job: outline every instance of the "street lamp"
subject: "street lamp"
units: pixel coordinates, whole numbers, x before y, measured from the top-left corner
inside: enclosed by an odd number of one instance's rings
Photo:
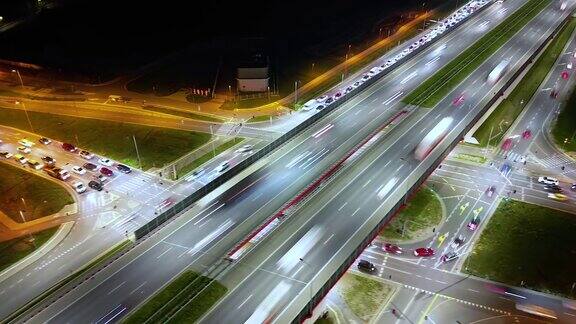
[[[311,278],[309,282],[310,286],[310,298],[311,302],[313,298],[313,285],[312,287],[313,282]],[[301,257],[298,259],[304,264],[310,268],[312,270],[313,270],[312,266]]]
[[[29,125],[32,132],[35,133],[34,129],[31,122],[27,112],[27,110],[25,106],[24,100],[22,100],[22,106],[25,113],[25,115]],[[23,80],[19,71],[20,70],[15,69],[11,70],[12,73],[16,73],[18,77],[22,88],[24,89],[24,85]]]

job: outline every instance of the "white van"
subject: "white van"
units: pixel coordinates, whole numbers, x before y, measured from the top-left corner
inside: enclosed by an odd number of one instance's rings
[[[311,99],[304,104],[302,108],[303,111],[308,111],[314,109],[317,104],[317,100],[315,99]]]

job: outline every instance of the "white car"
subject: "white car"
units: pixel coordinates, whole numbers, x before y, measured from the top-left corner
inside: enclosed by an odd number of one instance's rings
[[[73,166],[72,169],[73,172],[79,175],[83,175],[86,174],[86,170],[83,168],[79,166]]]
[[[20,146],[16,149],[20,152],[27,154],[31,153],[31,149],[28,147],[24,146]]]
[[[4,158],[8,158],[7,159],[12,157],[13,155],[13,154],[7,151],[0,151],[0,156],[3,156]]]
[[[572,69],[572,63],[570,60],[567,64],[567,69]]]
[[[538,182],[541,183],[548,185],[559,185],[559,183],[558,179],[551,177],[544,176],[540,176],[538,179]]]
[[[99,163],[105,166],[111,166],[113,165],[113,161],[107,158],[101,158],[100,160],[99,158]]]
[[[237,153],[244,153],[249,152],[253,150],[253,146],[248,144],[246,145],[244,145],[236,150]]]
[[[86,187],[83,183],[79,181],[76,181],[72,183],[72,186],[78,194],[82,193],[86,191]]]
[[[308,101],[303,105],[302,110],[304,111],[308,111],[314,109],[317,104],[317,99],[313,99]]]
[[[327,95],[323,95],[317,98],[316,99],[317,102],[321,103],[325,101],[327,101],[325,100],[329,97]]]
[[[215,168],[215,171],[219,173],[223,172],[224,171],[230,167],[229,163],[228,161],[224,161]]]

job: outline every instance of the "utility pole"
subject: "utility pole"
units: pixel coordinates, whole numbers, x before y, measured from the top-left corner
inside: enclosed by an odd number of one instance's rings
[[[137,156],[139,165],[139,168],[142,169],[141,159],[139,153],[137,145],[137,141],[136,140],[135,135],[133,135],[133,140]]]
[[[32,133],[36,133],[35,132],[28,114],[27,110],[25,106],[24,100],[21,101],[24,112]],[[24,89],[24,85],[23,80],[19,71],[20,70],[14,69],[13,68],[12,72],[17,74],[18,77],[21,85],[22,89]]]

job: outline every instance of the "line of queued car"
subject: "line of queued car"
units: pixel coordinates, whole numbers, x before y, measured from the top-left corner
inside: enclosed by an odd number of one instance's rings
[[[120,172],[126,174],[132,172],[131,168],[123,164],[115,163],[109,159],[104,157],[98,158],[97,164],[92,162],[96,156],[88,151],[80,149],[69,143],[62,143],[60,148],[72,154],[76,154],[88,161],[81,166],[77,165],[72,165],[70,171],[79,176],[87,175],[87,171],[98,173],[93,175],[91,179],[88,183],[88,187],[98,191],[102,191],[104,182],[110,177],[114,176],[113,166]],[[6,159],[13,158],[22,165],[27,165],[36,170],[43,170],[49,175],[59,180],[66,181],[70,178],[70,172],[60,167],[56,167],[56,159],[46,155],[41,157],[42,162],[26,158],[23,154],[30,154],[35,143],[27,139],[18,140],[17,155],[4,150],[0,151],[0,155]],[[86,191],[86,187],[82,181],[78,180],[74,180],[71,185],[77,193],[82,193]],[[47,146],[52,144],[52,140],[43,137],[38,140],[39,143]]]
[[[563,190],[558,179],[548,176],[541,176],[536,180],[540,183],[544,185],[543,189],[548,193],[547,197],[557,201],[566,201],[570,198],[565,194],[564,195]],[[570,184],[570,190],[576,191],[576,183]]]
[[[308,111],[314,108],[321,110],[340,99],[355,89],[368,80],[389,68],[408,55],[429,42],[460,22],[478,9],[482,7],[490,1],[488,0],[477,0],[469,3],[460,8],[447,17],[439,22],[418,40],[408,46],[402,51],[382,64],[373,67],[359,78],[343,90],[338,90],[332,95],[326,94],[314,99],[310,100],[303,105],[302,111]]]

